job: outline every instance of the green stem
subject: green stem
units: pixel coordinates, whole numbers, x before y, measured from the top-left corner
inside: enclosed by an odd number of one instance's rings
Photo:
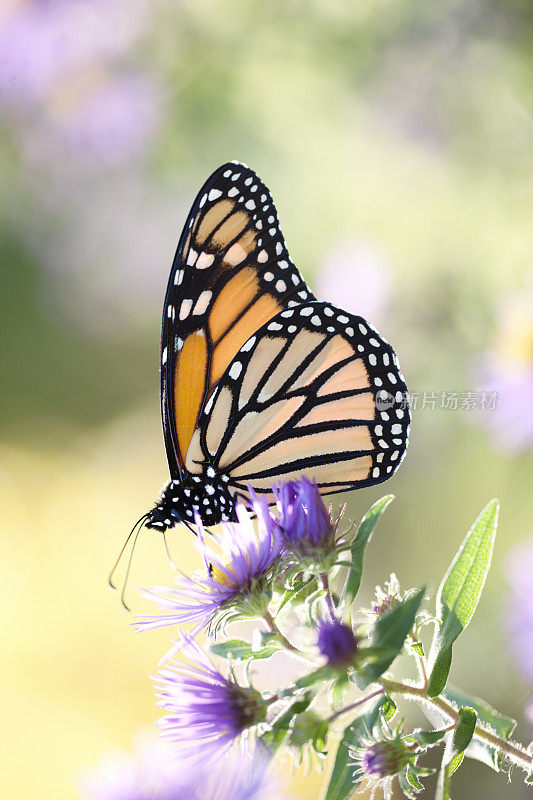
[[[280,639],[288,650],[299,655],[304,658],[306,658],[304,654],[300,652],[298,648],[290,642],[288,638],[282,633],[270,611],[267,610],[264,614],[264,619],[267,624],[272,632],[275,632]]]
[[[332,621],[336,621],[336,613],[331,594],[328,575],[327,573],[320,573],[320,582],[322,587],[325,592],[327,605]]]
[[[354,702],[346,706],[329,716],[325,721],[331,722],[341,715],[347,712],[359,707],[363,705],[370,700],[384,693],[384,690],[381,688],[366,695]]]
[[[413,686],[381,677],[378,681],[385,690],[390,693],[416,698],[437,709],[449,717],[457,724],[459,718],[458,710],[451,704],[440,697],[429,697],[424,688]],[[477,724],[473,735],[494,747],[514,763],[522,768],[528,775],[533,768],[533,756],[527,753],[521,745],[515,742],[503,739]]]

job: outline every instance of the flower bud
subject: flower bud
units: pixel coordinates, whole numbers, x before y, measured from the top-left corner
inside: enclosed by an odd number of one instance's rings
[[[298,481],[292,481],[279,486],[276,491],[278,513],[282,536],[285,547],[296,555],[314,559],[319,561],[334,549],[336,529],[324,504],[317,485],[305,477]]]
[[[360,761],[363,772],[367,775],[371,775],[381,778],[398,775],[411,759],[412,754],[401,738],[395,738],[390,740],[382,740],[368,746],[362,755]]]
[[[317,643],[320,653],[326,658],[329,665],[333,667],[342,668],[352,665],[356,657],[358,650],[358,640],[350,626],[335,619],[320,620],[318,627],[318,638]]]

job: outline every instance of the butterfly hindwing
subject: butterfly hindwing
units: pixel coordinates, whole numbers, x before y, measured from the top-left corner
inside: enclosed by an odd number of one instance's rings
[[[269,496],[272,484],[305,474],[314,479],[325,494],[379,483],[390,477],[401,462],[407,445],[409,416],[405,384],[392,349],[363,319],[347,313],[328,303],[314,301],[284,310],[255,333],[241,348],[206,404],[192,438],[185,466],[191,474],[201,474],[207,463],[215,464],[233,491],[246,496],[248,484]]]
[[[161,349],[161,400],[164,434],[171,476],[182,473],[186,454],[203,405],[241,347],[257,329],[284,309],[314,298],[289,256],[279,224],[276,210],[269,191],[255,173],[243,164],[229,163],[215,171],[202,188],[193,205],[182,234],[173,263],[164,304]]]

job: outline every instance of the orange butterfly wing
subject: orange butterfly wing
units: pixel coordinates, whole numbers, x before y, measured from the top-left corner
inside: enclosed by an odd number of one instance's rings
[[[191,474],[202,474],[207,463],[214,463],[227,480],[230,491],[248,497],[247,484],[274,500],[269,488],[275,483],[295,479],[304,473],[315,480],[323,493],[332,493],[380,483],[390,477],[402,461],[408,442],[409,416],[406,387],[393,350],[366,321],[326,303],[314,301],[281,312],[245,343],[213,393],[201,415],[187,454],[186,467]]]
[[[242,346],[256,330],[282,310],[314,297],[290,259],[279,225],[276,210],[269,191],[255,173],[244,165],[232,162],[224,165],[214,172],[202,188],[193,205],[179,243],[169,279],[163,313],[161,352],[161,404],[165,442],[171,475],[178,476],[184,469],[186,456],[201,410],[210,394]]]

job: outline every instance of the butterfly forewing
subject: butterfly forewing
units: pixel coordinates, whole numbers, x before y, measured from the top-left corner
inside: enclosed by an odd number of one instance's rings
[[[362,318],[351,315],[328,303],[308,302],[285,310],[268,322],[246,342],[234,359],[203,410],[186,458],[186,468],[192,473],[201,473],[206,463],[215,463],[235,492],[247,497],[247,485],[272,497],[270,490],[273,483],[296,478],[303,474],[315,479],[324,493],[338,492],[378,483],[390,477],[401,462],[407,445],[409,421],[406,387],[393,350]]]
[[[170,274],[163,314],[161,353],[161,399],[164,434],[171,476],[182,473],[186,455],[202,409],[213,388],[230,367],[235,356],[253,333],[283,310],[314,298],[290,259],[279,225],[276,210],[269,191],[255,173],[244,165],[232,162],[221,167],[210,177],[196,198],[181,237]]]

